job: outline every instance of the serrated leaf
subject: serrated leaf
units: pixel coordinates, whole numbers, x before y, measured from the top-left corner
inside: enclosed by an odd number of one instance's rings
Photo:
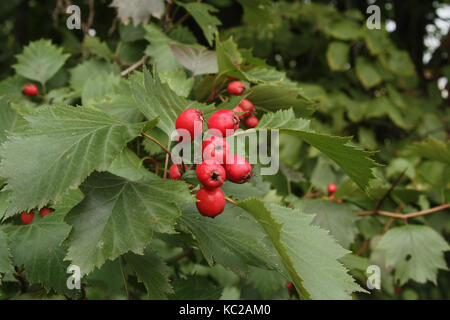
[[[257,108],[259,107],[266,111],[273,111],[281,109],[286,109],[293,108],[297,116],[304,117],[312,115],[314,111],[313,106],[313,102],[303,96],[300,89],[292,88],[276,84],[258,84],[251,89],[248,99],[252,101]]]
[[[190,277],[186,279],[177,279],[173,281],[173,286],[175,293],[171,298],[177,300],[217,300],[220,298],[223,288],[216,286],[212,281],[205,277],[196,276],[194,277]]]
[[[151,16],[155,17],[160,19],[164,11],[164,0],[114,0],[109,6],[118,8],[118,15],[126,25],[131,17],[135,26],[142,23],[146,24]]]
[[[350,47],[347,43],[334,41],[329,44],[326,55],[329,67],[333,71],[343,71],[347,70],[350,66],[349,57]]]
[[[152,58],[152,64],[155,65],[158,71],[177,69],[181,68],[181,64],[178,62],[168,44],[178,44],[178,42],[170,38],[157,26],[153,24],[149,24],[144,26],[145,32],[145,39],[151,44],[145,49],[145,54]]]
[[[99,40],[98,38],[89,36],[85,36],[84,41],[86,48],[94,54],[103,59],[108,60],[112,59],[114,55],[113,53],[106,43]]]
[[[334,241],[324,230],[312,225],[313,216],[304,214],[299,211],[264,202],[258,199],[248,199],[237,204],[248,211],[262,226],[269,236],[299,294],[302,299],[349,299],[352,292],[362,290],[337,260],[348,252]]]
[[[9,240],[7,235],[1,228],[0,231],[0,283],[1,285],[2,274],[6,274],[8,273],[13,274],[14,270],[12,263],[11,255],[11,251],[9,247]]]
[[[186,205],[182,206],[182,216],[180,219],[180,223],[186,226],[194,235],[198,242],[199,247],[208,263],[211,266],[218,263],[235,272],[242,275],[247,274],[249,265],[272,269],[277,269],[278,267],[275,253],[267,241],[267,237],[261,227],[240,208],[227,204],[223,213],[213,219],[200,215],[195,205]]]
[[[143,255],[138,255],[133,253],[129,253],[123,256],[127,263],[134,271],[141,283],[143,282],[147,290],[148,295],[150,299],[167,299],[167,294],[173,293],[172,287],[169,283],[170,270],[161,258],[156,253],[152,252],[148,249],[146,249]]]
[[[114,89],[118,87],[120,83],[121,79],[118,75],[109,74],[107,75],[100,75],[89,78],[86,82],[83,88],[81,97],[83,106],[87,106],[95,103],[104,99],[106,95],[110,94],[114,94]]]
[[[372,168],[377,166],[376,162],[369,158],[372,153],[361,150],[349,145],[350,138],[333,136],[313,132],[308,127],[309,122],[304,119],[296,119],[293,110],[281,110],[275,113],[267,113],[261,119],[257,128],[250,130],[259,130],[263,129],[272,130],[277,129],[281,133],[285,133],[299,138],[316,148],[338,164],[344,172],[364,190],[367,190],[370,180],[374,178]],[[234,135],[244,134],[246,131]]]
[[[57,73],[57,72],[64,64],[70,55],[61,53],[63,50],[52,44],[50,40],[44,40],[42,39],[38,41],[32,42],[24,48],[22,53],[16,56],[18,63],[13,66],[17,73],[26,78],[38,81],[42,84],[44,84]]]
[[[213,109],[213,106],[208,106],[199,102],[186,99],[177,95],[171,90],[167,84],[163,84],[158,78],[153,77],[147,69],[145,69],[143,75],[143,80],[141,80],[142,74],[137,74],[135,73],[131,79],[133,96],[140,110],[149,119],[160,118],[157,127],[164,131],[169,137],[175,128],[175,121],[180,113],[189,108],[195,108],[203,111],[207,111]]]
[[[413,153],[418,156],[450,164],[450,142],[446,141],[438,140],[431,136],[429,136],[426,140],[416,143],[410,147]]]
[[[213,74],[218,72],[217,56],[215,51],[209,50],[205,48],[178,44],[169,44],[170,50],[171,48],[173,54],[180,64],[193,73],[193,76],[204,74]]]
[[[361,82],[366,89],[369,89],[377,85],[382,82],[382,78],[378,73],[376,69],[368,59],[361,56],[357,58],[355,70],[358,77]]]
[[[390,229],[387,233],[383,235],[377,246],[377,249],[385,250],[386,254],[386,267],[395,266],[395,279],[401,286],[410,279],[420,283],[426,283],[428,280],[436,284],[437,275],[438,269],[448,270],[444,257],[444,252],[450,250],[450,247],[443,237],[428,226],[416,225],[409,224],[404,226]]]
[[[144,168],[140,159],[137,155],[128,148],[124,148],[118,156],[113,162],[108,170],[112,174],[134,181],[144,181],[159,180],[159,177],[154,174],[145,168]]]
[[[209,4],[197,2],[184,3],[178,2],[176,3],[181,6],[187,10],[192,16],[202,30],[204,35],[210,46],[213,44],[214,36],[217,31],[217,26],[222,25],[219,19],[211,14],[212,13],[218,12],[218,10]]]
[[[194,85],[195,80],[193,77],[187,78],[185,71],[181,69],[174,70],[165,70],[159,73],[159,76],[162,83],[167,83],[170,89],[178,95],[183,97],[187,97],[191,91]]]
[[[71,296],[76,296],[78,292],[74,290],[69,290],[66,283],[69,276],[66,271],[70,263],[63,260],[66,253],[66,247],[61,243],[69,234],[71,227],[63,221],[64,218],[68,211],[82,199],[82,195],[78,190],[73,190],[62,197],[61,201],[52,207],[56,210],[47,216],[41,217],[36,213],[32,223],[28,225],[9,225],[4,228],[11,241],[11,247],[14,264],[18,266],[24,265],[27,280],[33,284],[41,284],[46,288],[47,292],[52,288],[61,293]]]
[[[139,254],[143,254],[145,248],[152,239],[153,232],[174,233],[174,223],[181,213],[175,203],[183,203],[193,201],[185,182],[159,179],[151,181],[133,181],[107,173],[94,173],[82,184],[81,189],[85,195],[84,200],[71,211],[67,219],[74,226],[70,238],[67,259],[80,266],[82,274],[87,274],[95,268],[100,266],[108,260],[112,260],[129,251]]]
[[[272,294],[283,287],[284,287],[287,282],[286,278],[284,278],[281,274],[277,272],[272,270],[268,270],[254,267],[251,267],[251,271],[250,271],[248,276],[248,280],[260,293],[263,299],[269,299]]]
[[[348,249],[355,239],[358,230],[355,224],[358,218],[352,211],[356,211],[352,205],[347,203],[339,203],[327,200],[315,200],[309,199],[301,200],[297,198],[293,203],[295,208],[302,209],[303,212],[310,214],[314,214],[313,224],[330,231],[330,233],[343,247]]]
[[[10,103],[7,102],[5,98],[0,98],[0,144],[4,142],[5,141],[7,137],[8,131],[12,130],[15,127],[16,123],[20,117],[16,111],[11,107]]]
[[[70,84],[72,88],[79,92],[81,92],[85,84],[93,75],[98,76],[102,75],[107,76],[110,74],[119,74],[120,69],[118,68],[116,64],[109,63],[98,59],[90,59],[84,61],[76,66],[70,70],[71,77],[70,78]]]
[[[128,141],[137,136],[144,124],[131,124],[110,116],[103,112],[88,108],[57,105],[40,107],[36,112],[24,116],[29,123],[29,127],[17,134],[10,136],[8,141],[3,144],[0,153],[2,160],[0,170],[0,175],[8,180],[7,190],[11,190],[10,203],[8,209],[7,216],[36,207],[41,208],[51,200],[57,200],[68,188],[75,188],[94,170],[102,171],[106,170]]]

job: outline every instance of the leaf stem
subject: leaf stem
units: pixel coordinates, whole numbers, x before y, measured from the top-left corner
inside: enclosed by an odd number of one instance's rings
[[[235,205],[238,205],[238,203],[234,200],[226,196],[225,195],[225,200]]]
[[[153,137],[143,132],[141,132],[141,135],[149,139],[154,142],[164,150],[167,154],[171,156],[171,152],[156,139]],[[170,145],[170,140],[169,143]]]
[[[121,72],[121,76],[124,77],[134,70],[138,68],[146,62],[147,57],[145,54],[141,59],[123,71]]]

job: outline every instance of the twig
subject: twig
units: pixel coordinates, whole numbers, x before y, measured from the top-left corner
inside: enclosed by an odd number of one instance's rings
[[[168,166],[169,160],[168,162],[169,158],[169,153],[166,152],[165,163],[164,168],[163,179],[166,179],[167,177]],[[170,145],[170,141],[169,139],[168,146],[169,147]]]
[[[138,68],[146,62],[147,57],[145,54],[141,59],[123,71],[121,72],[121,76],[124,77],[127,75],[132,71]]]
[[[167,259],[165,259],[165,263],[167,264],[171,264],[176,262],[187,256],[193,252],[193,248],[190,248],[182,252],[181,253]]]
[[[376,202],[373,208],[373,211],[376,212],[379,210],[383,202],[387,199],[394,189],[397,184],[398,184],[405,173],[407,169],[405,169],[392,184],[390,188],[386,193],[380,200]]]
[[[226,196],[225,195],[225,200],[235,205],[238,205],[238,203],[234,200]]]
[[[432,213],[441,211],[450,208],[450,204],[445,204],[426,210],[405,214],[396,213],[384,211],[359,211],[354,213],[359,216],[371,215],[375,215],[375,214],[388,217],[401,219],[406,220],[410,218],[412,218],[425,215]]]
[[[171,156],[171,152],[157,140],[153,137],[143,132],[142,131],[141,135],[149,139],[155,143],[163,149],[167,154]]]
[[[173,30],[186,20],[190,15],[191,14],[187,13],[182,17],[173,25],[172,26],[171,28],[166,31],[166,34],[170,33]]]

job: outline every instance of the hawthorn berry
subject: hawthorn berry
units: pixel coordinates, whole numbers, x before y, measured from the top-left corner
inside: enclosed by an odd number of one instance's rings
[[[246,118],[244,123],[247,129],[248,128],[253,128],[257,126],[259,122],[259,121],[255,116],[251,115]]]
[[[32,83],[28,83],[24,85],[23,91],[24,93],[29,96],[36,96],[38,93],[38,89],[36,85]]]
[[[174,164],[170,166],[169,171],[169,175],[170,179],[174,180],[178,180],[180,179],[182,175],[177,164]],[[187,169],[185,165],[184,167],[185,171]]]
[[[244,83],[240,81],[233,81],[229,83],[227,88],[229,93],[232,95],[238,96],[242,95],[245,91],[246,88]]]
[[[30,224],[33,220],[34,218],[34,214],[33,210],[30,210],[28,213],[24,211],[21,214],[21,218],[22,222],[26,225]]]
[[[400,286],[395,286],[394,289],[395,293],[399,294],[400,293],[402,292],[402,287]]]
[[[189,108],[181,113],[176,120],[175,126],[177,130],[182,129],[189,131],[190,136],[188,140],[191,141],[195,138],[196,134],[198,135],[202,132],[203,124],[203,113],[199,110],[193,108]],[[187,142],[189,141],[184,141]]]
[[[244,111],[255,112],[255,108],[253,104],[250,100],[246,99],[243,99],[238,106],[240,106]]]
[[[39,213],[41,216],[45,216],[52,213],[52,210],[48,208],[44,208],[40,209]]]
[[[293,283],[291,282],[290,282],[286,284],[286,289],[289,291],[291,291],[293,287]]]
[[[226,109],[222,109],[212,114],[208,120],[208,127],[211,131],[213,129],[220,131],[223,137],[229,136],[233,134],[239,127],[239,119],[235,113],[231,110]]]
[[[217,188],[221,186],[224,182],[226,178],[226,173],[224,167],[213,160],[206,160],[201,163],[197,166],[196,173],[198,180],[207,188]]]
[[[328,193],[331,194],[335,193],[337,190],[337,186],[334,184],[329,184],[328,187]]]
[[[247,182],[251,179],[252,175],[252,167],[246,159],[241,156],[237,155],[233,155],[229,161],[224,165],[227,179],[235,183],[241,184]]]
[[[197,200],[196,204],[197,208],[201,215],[209,217],[214,217],[222,213],[225,207],[225,196],[220,188],[209,189],[204,187],[197,192],[196,197]]]
[[[234,111],[236,115],[239,119],[246,118],[244,117],[248,116],[248,112],[244,112],[246,111],[244,110],[239,105],[237,106],[233,109],[233,113]],[[243,113],[241,114],[238,113]]]
[[[226,139],[216,136],[212,136],[202,142],[202,154],[204,160],[214,160],[220,164],[224,164],[229,153],[230,146]]]

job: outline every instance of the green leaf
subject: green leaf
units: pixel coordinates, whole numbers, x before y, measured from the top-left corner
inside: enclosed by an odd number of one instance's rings
[[[155,299],[159,300],[163,299],[167,299],[167,294],[173,293],[172,287],[169,283],[170,270],[161,258],[156,253],[152,252],[148,249],[146,249],[143,255],[138,255],[133,253],[129,253],[123,256],[129,266],[130,265],[136,274],[140,282],[143,282],[147,290],[148,295],[151,299]]]
[[[340,40],[354,40],[358,39],[361,35],[360,25],[356,22],[349,19],[340,19],[330,24],[332,25],[327,26],[327,32],[334,37]]]
[[[177,279],[173,281],[173,286],[175,293],[171,298],[177,300],[217,300],[220,298],[223,288],[216,286],[212,281],[205,277],[196,276],[194,277],[190,277],[186,279]]]
[[[218,68],[216,52],[202,47],[197,47],[185,45],[177,44],[170,44],[169,46],[174,56],[178,61],[182,65],[193,73],[193,76],[205,74],[213,74],[218,72]]]
[[[311,116],[314,111],[312,102],[308,99],[302,96],[300,89],[291,88],[275,84],[258,84],[251,89],[248,99],[252,101],[257,108],[261,108],[266,111],[273,111],[281,109],[286,109],[293,108],[296,116],[304,117]]]
[[[270,296],[275,293],[278,289],[284,288],[287,281],[281,274],[275,271],[262,269],[261,268],[251,267],[251,271],[250,271],[248,276],[248,280],[260,293],[263,299],[270,299]]]
[[[204,111],[212,110],[213,106],[208,106],[196,101],[192,101],[176,95],[169,87],[167,84],[163,84],[157,77],[153,77],[147,69],[145,69],[143,75],[143,82],[141,79],[142,74],[134,73],[131,79],[133,96],[141,112],[149,119],[160,117],[157,127],[164,131],[169,137],[175,128],[175,121],[180,113],[189,108],[195,108]]]
[[[110,60],[114,57],[113,53],[105,42],[101,42],[98,38],[89,36],[85,36],[84,41],[84,43],[87,49],[91,52],[99,57],[104,59],[106,60]]]
[[[114,89],[118,87],[121,79],[118,75],[109,74],[107,75],[100,75],[89,78],[86,82],[83,88],[82,93],[82,105],[87,106],[96,102],[104,99],[106,95],[110,94],[114,94]]]
[[[39,81],[43,85],[51,78],[55,75],[58,70],[62,67],[70,55],[61,53],[63,50],[52,44],[50,40],[42,40],[32,42],[27,46],[24,49],[22,53],[16,56],[18,63],[13,66],[17,73],[28,79]]]
[[[25,115],[25,119],[29,122],[29,127],[17,134],[10,136],[9,140],[2,145],[0,155],[3,159],[0,169],[0,175],[8,180],[7,190],[11,190],[10,203],[8,209],[7,216],[36,207],[41,208],[50,200],[57,200],[66,190],[75,188],[94,170],[102,171],[106,170],[128,141],[137,136],[144,124],[131,124],[110,116],[103,112],[88,108],[59,105],[43,106],[31,114]],[[40,160],[35,162],[30,156]]]
[[[376,167],[377,163],[368,157],[373,153],[360,150],[348,144],[351,138],[345,137],[339,137],[316,133],[310,130],[308,126],[309,124],[308,120],[302,119],[296,119],[292,110],[281,110],[277,112],[265,114],[262,118],[257,128],[250,130],[259,130],[264,129],[273,130],[278,129],[281,133],[285,133],[299,138],[316,148],[338,164],[344,172],[364,190],[367,190],[370,180],[374,178],[372,168]],[[233,135],[245,134],[248,130]]]
[[[277,256],[267,241],[267,237],[261,227],[241,209],[227,203],[224,212],[213,219],[200,215],[195,205],[186,205],[182,206],[182,216],[180,219],[180,223],[187,227],[194,235],[198,242],[199,247],[208,263],[211,267],[216,262],[242,275],[247,274],[249,266],[256,266],[271,269],[279,268],[273,260]]]
[[[261,200],[255,198],[242,201],[238,205],[249,212],[262,226],[269,236],[299,294],[301,299],[349,299],[352,292],[361,290],[347,271],[337,260],[348,252],[334,241],[325,231],[311,224],[314,217],[291,209],[272,204],[265,203]]]
[[[411,76],[415,74],[415,68],[413,63],[409,55],[406,51],[399,50],[394,47],[390,47],[390,48],[379,56],[380,62],[382,63],[383,67],[392,72],[398,75],[405,76]]]
[[[176,3],[181,6],[189,12],[202,30],[204,35],[210,46],[213,44],[214,36],[217,31],[217,26],[221,25],[221,21],[211,14],[212,13],[218,12],[218,10],[209,4],[197,2],[184,3],[178,2]]]
[[[108,171],[113,174],[133,181],[146,181],[157,180],[160,178],[154,174],[147,169],[143,167],[141,160],[137,155],[128,148],[124,148],[118,156],[113,162],[109,168]]]
[[[81,189],[85,195],[85,199],[76,207],[72,210],[67,219],[74,226],[71,234],[67,259],[80,266],[82,274],[87,274],[95,268],[100,266],[108,260],[112,260],[129,251],[139,254],[143,254],[145,248],[151,240],[154,232],[174,233],[174,223],[181,213],[175,203],[183,203],[193,201],[185,182],[159,179],[151,181],[133,181],[107,173],[94,173],[82,184]]]
[[[66,253],[66,247],[61,245],[63,241],[69,234],[71,227],[63,221],[64,218],[68,211],[82,199],[82,195],[78,190],[74,190],[67,193],[62,197],[61,201],[53,206],[55,211],[48,215],[43,217],[36,214],[31,224],[18,226],[12,225],[6,226],[4,230],[9,236],[14,265],[20,266],[24,266],[27,279],[31,284],[42,284],[48,291],[53,288],[59,293],[61,293],[72,296],[77,295],[76,291],[68,289],[66,283],[68,277],[67,268],[70,263],[63,260]]]
[[[437,275],[438,269],[448,270],[444,257],[444,252],[450,250],[450,247],[441,235],[428,226],[416,225],[409,224],[404,226],[390,229],[381,239],[376,249],[386,250],[386,267],[391,266],[395,267],[395,279],[401,286],[410,279],[420,283],[425,283],[429,280],[436,284]]]
[[[314,214],[314,218],[312,224],[320,227],[326,230],[329,230],[331,235],[345,248],[349,248],[354,241],[358,230],[355,223],[359,218],[352,212],[356,209],[351,204],[345,203],[339,203],[327,200],[309,200],[311,199],[302,200],[293,197],[294,202],[293,203],[295,208],[300,209],[305,213]]]
[[[195,79],[193,77],[187,78],[185,71],[181,69],[175,70],[165,70],[159,73],[159,76],[162,83],[166,83],[175,94],[179,95],[177,96],[187,97],[193,88]]]
[[[94,75],[97,77],[101,75],[106,76],[110,74],[119,74],[120,69],[118,68],[116,64],[108,63],[108,62],[96,59],[90,59],[82,62],[75,67],[70,70],[71,77],[70,78],[70,84],[73,89],[79,92],[81,92],[87,81]]]
[[[450,141],[442,141],[434,138],[430,135],[426,140],[419,142],[415,143],[411,148],[412,152],[418,156],[450,164]]]
[[[378,73],[376,69],[369,59],[359,56],[356,61],[356,73],[358,78],[366,89],[369,89],[381,83],[382,79]]]
[[[14,273],[14,269],[12,263],[11,255],[11,251],[9,247],[9,241],[8,237],[6,233],[0,229],[0,283],[1,285],[2,274],[5,274],[10,273],[10,274]]]
[[[118,16],[123,20],[124,24],[128,24],[130,18],[132,18],[134,26],[136,26],[141,23],[146,24],[151,16],[160,19],[163,14],[164,10],[164,0],[114,0],[109,6],[118,8]]]
[[[153,58],[152,64],[155,65],[158,71],[169,70],[174,69],[178,69],[182,66],[177,60],[171,50],[168,44],[178,44],[178,42],[170,38],[157,26],[153,24],[149,24],[144,26],[145,32],[145,39],[151,44],[145,49],[145,54]]]
[[[349,58],[350,47],[347,43],[334,41],[330,43],[327,50],[327,55],[326,53],[328,63],[332,71],[344,71],[348,69],[350,65]]]
[[[16,124],[16,123],[20,117],[16,111],[11,107],[10,103],[7,102],[5,98],[0,98],[0,144],[4,142],[6,140],[8,132],[14,128]]]

